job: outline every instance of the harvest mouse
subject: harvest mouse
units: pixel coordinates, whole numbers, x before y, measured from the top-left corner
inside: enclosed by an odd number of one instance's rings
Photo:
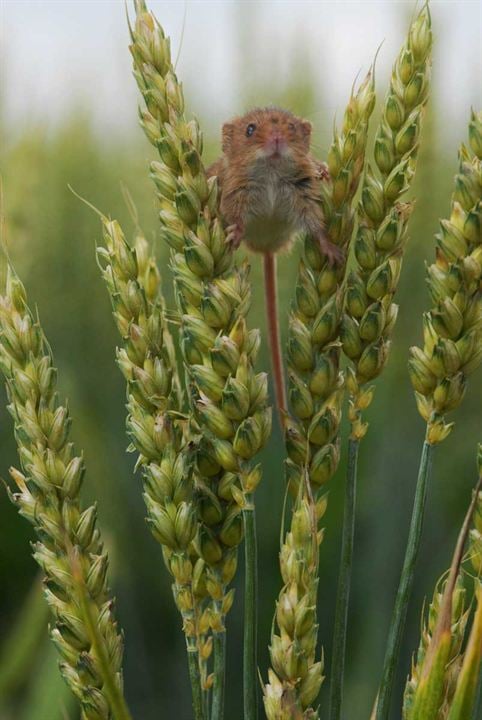
[[[222,156],[207,169],[208,176],[217,175],[220,191],[220,209],[228,231],[227,240],[237,248],[243,240],[250,249],[263,254],[264,264],[266,306],[269,332],[269,339],[278,408],[282,427],[287,413],[287,406],[278,321],[276,279],[276,253],[290,247],[298,233],[307,233],[317,239],[321,250],[331,264],[341,262],[343,254],[339,247],[331,243],[324,231],[319,185],[320,181],[328,177],[326,166],[314,159],[310,152],[312,127],[310,123],[281,108],[270,107],[254,109],[224,124],[222,131]]]

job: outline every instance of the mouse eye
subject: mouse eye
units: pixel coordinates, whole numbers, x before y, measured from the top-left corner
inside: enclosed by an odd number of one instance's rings
[[[248,125],[246,129],[246,136],[249,137],[253,134],[256,128],[256,125],[252,123]]]
[[[290,131],[294,131],[296,128],[295,129],[295,125],[294,123],[290,123],[288,124],[288,128]]]

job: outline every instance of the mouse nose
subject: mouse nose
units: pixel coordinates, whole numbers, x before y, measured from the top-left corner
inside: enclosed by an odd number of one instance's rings
[[[270,135],[270,142],[269,144],[277,154],[284,146],[284,138],[281,132],[277,129],[273,129]]]

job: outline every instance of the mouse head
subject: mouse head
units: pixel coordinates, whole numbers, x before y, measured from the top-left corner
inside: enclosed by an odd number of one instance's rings
[[[237,159],[242,158],[245,162],[265,160],[271,163],[309,153],[312,127],[310,123],[294,115],[290,112],[276,107],[270,107],[261,109],[255,109],[242,116],[224,124],[222,132],[222,145],[225,156],[229,159]]]

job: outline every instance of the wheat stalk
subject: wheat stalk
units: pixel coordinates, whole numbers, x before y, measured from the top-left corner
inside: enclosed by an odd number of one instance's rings
[[[290,526],[281,549],[280,562],[284,586],[277,601],[276,624],[271,636],[269,681],[264,690],[265,711],[270,720],[292,717],[317,717],[312,707],[323,679],[323,662],[316,659],[317,624],[316,619],[316,592],[318,581],[318,553],[323,533],[317,528],[327,502],[326,496],[320,496],[316,502],[313,496],[335,473],[339,458],[338,432],[341,417],[342,377],[339,369],[340,345],[337,341],[342,305],[342,286],[346,264],[333,269],[324,260],[314,239],[306,236],[299,270],[288,340],[289,392],[292,415],[285,421],[285,438],[287,450],[286,472],[288,483],[295,500]],[[321,196],[327,233],[332,241],[342,248],[346,259],[354,224],[353,202],[363,167],[369,119],[374,105],[373,69],[370,71],[357,91],[352,93],[345,113],[341,133],[336,130],[328,156],[330,181],[321,187]],[[303,517],[309,536],[296,530]],[[295,622],[297,615],[304,620]]]
[[[354,245],[356,265],[346,282],[345,306],[340,335],[344,352],[352,363],[347,370],[347,385],[349,393],[349,418],[351,426],[347,475],[347,499],[343,535],[345,558],[340,576],[340,591],[337,606],[340,628],[334,649],[342,646],[344,651],[353,545],[357,466],[359,443],[367,431],[367,425],[362,419],[362,411],[370,405],[374,388],[364,386],[382,372],[387,360],[391,334],[396,320],[397,307],[392,301],[398,284],[411,206],[400,199],[409,187],[414,174],[423,109],[427,100],[430,72],[430,54],[432,41],[430,15],[426,4],[410,26],[407,40],[396,61],[375,142],[374,165],[369,165],[364,178],[357,215],[358,227]],[[331,704],[331,720],[337,720],[341,714],[341,676],[343,672],[343,659],[337,663],[341,669],[335,676],[335,690]],[[389,680],[384,678],[377,718],[385,718]]]
[[[160,26],[139,1],[131,45],[135,76],[146,106],[141,112],[141,123],[149,139],[159,152],[160,161],[151,164],[151,171],[157,190],[163,236],[172,247],[171,264],[175,279],[177,305],[181,320],[181,345],[188,378],[188,393],[193,430],[198,432],[196,461],[197,485],[200,496],[200,528],[195,545],[207,568],[206,588],[212,600],[210,621],[214,636],[215,656],[213,720],[223,716],[225,616],[232,602],[232,592],[227,590],[236,570],[237,548],[243,537],[243,522],[246,529],[246,581],[247,585],[245,631],[245,717],[255,717],[256,699],[255,575],[256,558],[253,493],[261,477],[260,469],[252,465],[251,460],[268,439],[271,429],[271,413],[267,406],[267,379],[265,373],[255,374],[254,363],[259,345],[259,331],[248,331],[245,318],[250,300],[247,263],[238,268],[233,262],[233,250],[226,244],[223,227],[218,217],[218,196],[216,179],[208,180],[201,160],[202,136],[197,122],[185,120],[183,92],[171,62],[169,42]]]
[[[398,285],[412,204],[400,201],[409,188],[415,172],[424,107],[427,102],[430,76],[432,36],[429,10],[426,4],[411,24],[407,39],[395,63],[375,142],[374,165],[369,164],[365,175],[357,214],[358,228],[354,244],[356,264],[347,279],[345,309],[341,330],[343,349],[351,364],[347,377],[350,409],[351,437],[358,441],[366,434],[367,426],[361,419],[361,412],[371,403],[373,388],[366,390],[364,386],[380,374],[386,364],[398,307],[392,302]]]
[[[77,455],[69,439],[71,420],[66,406],[60,404],[56,390],[56,374],[50,349],[39,322],[33,316],[28,306],[25,289],[9,264],[6,285],[0,300],[0,367],[6,379],[10,413],[13,418],[22,471],[13,468],[9,471],[19,491],[9,494],[21,515],[34,525],[38,539],[34,546],[34,557],[45,574],[45,595],[54,618],[51,636],[61,656],[60,671],[80,703],[84,720],[130,720],[130,715],[122,693],[122,665],[123,641],[113,615],[113,602],[106,585],[108,558],[96,525],[96,506],[82,508],[79,497],[84,471],[82,455]]]
[[[324,533],[318,529],[318,524],[326,509],[326,497],[321,497],[315,504],[311,495],[300,486],[299,493],[293,509],[290,528],[286,534],[280,553],[280,566],[282,579],[284,584],[277,601],[275,618],[277,630],[272,630],[270,648],[271,667],[268,672],[268,682],[264,688],[264,706],[268,720],[297,720],[318,718],[318,713],[313,708],[323,680],[323,659],[316,660],[318,628],[316,610],[319,573],[319,548]]]
[[[127,382],[128,409],[127,426],[134,447],[139,454],[136,467],[142,467],[144,493],[149,525],[156,540],[161,544],[166,565],[174,580],[173,595],[182,617],[187,650],[195,716],[201,719],[204,715],[202,691],[209,688],[206,666],[211,652],[211,643],[205,636],[209,626],[209,618],[203,607],[204,590],[202,581],[203,562],[192,546],[198,527],[198,510],[192,473],[192,452],[188,449],[191,441],[187,418],[180,414],[181,400],[173,343],[166,323],[163,298],[160,289],[160,276],[156,261],[141,230],[137,227],[132,248],[128,243],[118,223],[101,216],[105,246],[97,250],[104,280],[112,302],[114,319],[124,344],[117,352],[117,362]]]
[[[482,586],[482,492],[478,491],[476,505],[472,518],[473,526],[469,534],[468,547],[465,559],[465,574],[474,584],[474,592],[477,608],[472,618],[472,628],[467,642],[466,637],[471,611],[470,603],[467,607],[465,588],[460,574],[452,598],[452,615],[450,623],[450,641],[447,658],[443,669],[442,688],[437,706],[434,711],[434,720],[462,720],[466,718],[479,716],[472,714],[482,656],[482,635],[480,601]],[[444,576],[443,580],[438,583],[431,603],[426,614],[426,619],[422,627],[420,644],[405,688],[403,708],[403,720],[412,720],[416,709],[415,704],[427,655],[439,622],[448,578]],[[478,462],[479,466],[479,478],[482,478],[482,446],[479,446]],[[476,574],[473,578],[471,570]]]
[[[472,112],[469,129],[470,150],[462,144],[459,155],[460,165],[451,202],[450,219],[441,221],[441,232],[437,235],[436,260],[427,270],[427,282],[434,305],[423,317],[424,347],[411,347],[409,365],[410,376],[416,395],[418,410],[427,423],[427,437],[430,444],[437,444],[447,437],[454,424],[446,424],[443,417],[460,404],[464,395],[468,376],[482,361],[482,298],[480,286],[482,274],[482,113]]]
[[[482,473],[481,450],[479,446],[479,480],[458,538],[452,562],[431,630],[431,635],[419,661],[415,681],[412,685],[409,698],[410,702],[406,717],[410,720],[461,720],[472,717],[482,659],[482,610],[480,604],[482,588],[480,577],[475,578],[475,595],[477,606],[474,616],[468,642],[462,655],[463,632],[470,609],[464,614],[457,606],[460,596],[456,586],[460,580],[464,549],[468,537],[475,510],[480,503],[480,490],[482,486]],[[471,540],[469,550],[473,550]]]
[[[297,278],[293,308],[290,318],[288,346],[289,392],[291,415],[286,424],[287,478],[295,496],[307,466],[311,483],[315,491],[328,482],[336,470],[339,458],[339,444],[337,438],[340,420],[340,406],[342,394],[342,378],[339,371],[340,345],[337,341],[341,317],[345,263],[332,268],[322,255],[315,239],[307,235]],[[327,233],[331,241],[342,249],[346,262],[355,221],[355,213],[352,206],[363,168],[369,121],[375,103],[373,73],[371,69],[357,91],[352,93],[345,113],[341,132],[335,129],[334,138],[328,154],[329,181],[320,184],[321,198]]]
[[[390,628],[376,720],[384,720],[387,716],[396,663],[399,651],[420,541],[427,487],[429,481],[434,447],[448,436],[453,425],[445,422],[445,413],[457,407],[463,399],[467,376],[482,360],[481,338],[482,308],[480,284],[482,273],[482,241],[480,232],[482,201],[481,167],[482,163],[482,116],[472,113],[469,129],[469,135],[473,156],[463,145],[460,152],[460,171],[455,180],[455,191],[452,197],[450,221],[441,221],[442,232],[437,238],[436,261],[428,270],[428,285],[436,306],[424,316],[424,349],[412,348],[409,364],[410,375],[416,394],[417,406],[427,424],[403,569]],[[453,276],[457,278],[454,286]]]

